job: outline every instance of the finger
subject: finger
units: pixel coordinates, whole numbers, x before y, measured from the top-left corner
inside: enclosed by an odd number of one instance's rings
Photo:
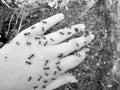
[[[89,50],[88,48],[86,48],[82,49],[81,51],[79,51],[73,55],[68,56],[62,59],[61,59],[59,64],[57,64],[57,68],[60,68],[61,70],[60,74],[61,73],[63,73],[70,69],[71,69],[77,66],[81,63],[83,62],[86,57],[86,52],[90,51]]]
[[[73,75],[69,74],[64,74],[58,77],[57,78],[57,79],[51,82],[46,88],[46,89],[43,90],[52,90],[61,86],[70,82],[77,82],[77,81]]]
[[[64,19],[64,15],[61,13],[54,15],[46,19],[42,20],[42,21],[37,23],[33,25],[28,28],[27,28],[23,31],[20,33],[19,34],[20,37],[20,34],[26,36],[31,36],[42,35],[43,34],[50,28],[54,25],[58,23],[59,22]]]
[[[69,38],[75,34],[77,34],[77,33],[85,30],[85,25],[83,24],[78,24],[74,25],[70,27],[62,29],[59,30],[50,34],[46,35],[45,36],[45,37],[48,41],[48,45],[53,44],[57,44]]]
[[[67,42],[57,45],[53,47],[53,50],[56,54],[58,58],[62,58],[60,57],[65,56],[71,53],[72,52],[76,51],[74,50],[79,50],[80,49],[84,46],[88,44],[93,40],[95,36],[94,35],[90,33],[89,35],[80,37],[75,39],[70,40]]]

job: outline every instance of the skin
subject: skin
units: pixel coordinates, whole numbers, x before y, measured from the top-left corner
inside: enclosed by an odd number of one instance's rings
[[[91,33],[82,36],[74,39],[70,39],[70,40],[66,42],[62,42],[65,40],[80,32],[84,32],[85,30],[85,25],[81,24],[77,24],[70,27],[67,27],[63,29],[58,30],[55,32],[45,35],[44,34],[47,30],[59,22],[64,19],[64,15],[60,13],[43,20],[35,24],[19,33],[16,37],[3,47],[1,48],[0,53],[0,90],[52,90],[60,86],[70,82],[77,82],[77,81],[74,76],[69,73],[66,74],[65,72],[77,66],[84,60],[86,56],[86,52],[90,49],[86,48],[82,48],[88,44],[94,39],[94,35]],[[75,51],[77,52],[69,56],[69,54],[73,52]]]

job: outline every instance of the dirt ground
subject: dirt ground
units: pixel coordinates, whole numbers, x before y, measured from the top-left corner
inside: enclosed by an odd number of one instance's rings
[[[79,23],[84,23],[86,26],[86,31],[90,31],[95,34],[96,37],[92,43],[86,46],[90,48],[90,51],[86,54],[88,54],[86,59],[84,60],[82,64],[81,64],[75,68],[68,71],[75,75],[79,82],[77,83],[70,84],[70,83],[60,87],[54,90],[120,90],[120,84],[118,79],[116,79],[111,71],[114,63],[114,60],[118,57],[115,55],[116,51],[116,44],[115,40],[116,36],[115,27],[115,23],[110,16],[111,12],[110,11],[105,5],[104,0],[100,0],[92,7],[85,13],[83,13],[86,9],[86,3],[82,0],[74,0],[67,5],[68,11],[64,8],[52,8],[50,7],[46,4],[42,4],[37,8],[33,9],[35,10],[30,10],[30,14],[25,17],[22,22],[22,27],[19,29],[21,30],[43,19],[53,15],[60,12],[65,14],[65,19],[61,22],[50,29],[47,33],[53,32],[54,31],[60,28],[64,28],[66,26],[70,26]],[[0,41],[0,47],[4,46],[4,44],[5,44],[15,36],[15,31],[19,26],[21,18],[17,18],[18,12],[21,16],[19,10],[16,15],[14,15],[10,25],[11,16],[13,15],[14,11],[5,5],[0,2],[0,32],[1,36]],[[79,34],[75,36],[72,38],[80,36]],[[16,20],[16,18],[17,19],[17,23]]]

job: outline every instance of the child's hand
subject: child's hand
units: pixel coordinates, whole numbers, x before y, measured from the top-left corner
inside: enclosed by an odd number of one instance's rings
[[[53,16],[41,21],[26,29],[21,32],[10,42],[3,47],[0,51],[0,90],[51,90],[56,88],[64,84],[71,82],[75,82],[77,81],[73,75],[69,74],[65,74],[66,71],[77,66],[78,65],[85,59],[88,49],[83,48],[85,49],[80,50],[81,48],[89,43],[94,39],[94,35],[90,33],[89,35],[85,35],[78,38],[72,39],[67,42],[63,42],[63,41],[80,32],[85,30],[85,25],[81,24],[74,25],[68,28],[61,29],[55,32],[51,33],[47,35],[43,35],[48,29],[60,21],[64,19],[64,15],[62,14],[57,14]],[[70,55],[69,54],[75,51],[78,51],[73,55],[74,54]]]

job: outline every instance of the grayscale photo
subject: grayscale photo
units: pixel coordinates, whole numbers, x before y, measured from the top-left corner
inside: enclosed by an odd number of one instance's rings
[[[0,90],[120,90],[120,0],[0,0]]]

